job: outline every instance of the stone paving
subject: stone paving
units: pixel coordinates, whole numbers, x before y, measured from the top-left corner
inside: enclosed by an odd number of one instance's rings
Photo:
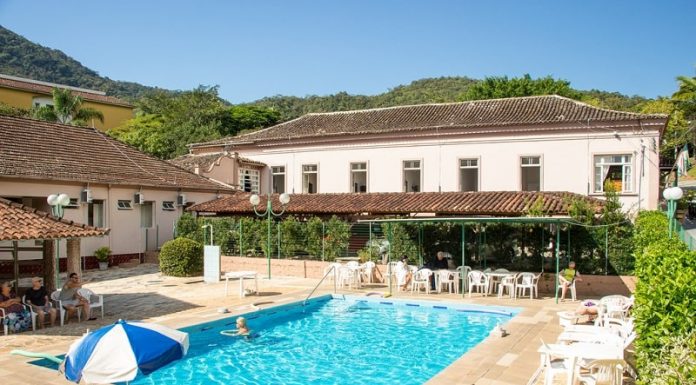
[[[113,268],[106,271],[95,271],[84,273],[85,287],[104,295],[105,317],[96,321],[79,321],[75,319],[63,327],[56,326],[40,330],[0,337],[0,385],[49,384],[69,384],[57,371],[26,364],[31,359],[8,354],[14,349],[60,354],[65,353],[71,342],[88,330],[93,330],[120,319],[141,320],[160,323],[175,328],[232,316],[236,313],[248,312],[255,307],[275,306],[279,303],[303,299],[319,280],[290,277],[275,277],[271,280],[259,279],[259,294],[238,298],[238,281],[230,281],[230,293],[225,297],[225,283],[205,284],[200,277],[184,278],[167,277],[160,274],[156,265],[145,264],[125,269]],[[471,299],[452,294],[419,294],[418,299],[446,300],[458,302],[523,307],[521,313],[507,324],[510,335],[503,338],[489,337],[428,382],[429,385],[459,384],[523,385],[528,383],[539,365],[538,347],[541,339],[552,343],[560,332],[556,311],[575,309],[577,302],[556,304],[552,298],[538,300],[520,299],[514,300],[475,296]],[[384,285],[374,284],[355,291],[356,294],[389,291]],[[333,292],[333,285],[323,285],[317,294]],[[229,309],[231,314],[221,314],[216,311],[221,307]],[[411,294],[395,293],[394,297],[407,297]],[[565,378],[558,378],[557,384],[564,383]],[[542,384],[542,376],[536,383]]]

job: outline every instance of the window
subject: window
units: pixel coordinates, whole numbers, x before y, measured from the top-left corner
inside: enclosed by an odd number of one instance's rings
[[[141,204],[140,203],[141,223],[141,228],[149,228],[153,227],[153,201],[147,201]]]
[[[175,211],[176,209],[174,203],[174,201],[163,201],[162,204],[162,210],[165,211]]]
[[[274,166],[271,168],[272,172],[272,192],[281,194],[285,192],[285,166]]]
[[[71,209],[75,209],[80,207],[78,198],[70,198],[70,201],[68,205],[64,206],[64,208]]]
[[[403,188],[403,192],[421,192],[421,161],[417,160],[408,160],[403,162],[403,180],[404,184]]]
[[[604,192],[604,186],[608,183],[612,184],[617,192],[628,193],[633,192],[632,173],[632,155],[603,155],[594,157],[594,192],[599,193]]]
[[[87,204],[87,225],[95,227],[104,227],[104,200],[91,200],[93,201]]]
[[[367,162],[363,162],[359,163],[350,163],[351,171],[351,191],[355,193],[363,193],[367,192]]]
[[[259,193],[260,170],[257,170],[241,168],[239,171],[239,185],[242,191],[248,192]]]
[[[38,108],[39,107],[48,106],[53,107],[54,102],[52,97],[34,97],[32,103],[33,106]]]
[[[120,210],[131,210],[132,208],[131,201],[129,200],[118,200],[117,203],[117,208]]]
[[[479,170],[478,159],[460,159],[460,191],[465,192],[470,191],[475,192],[479,190]]]
[[[521,157],[521,185],[522,191],[541,191],[541,166],[540,157],[536,156],[529,157]]]
[[[303,179],[303,193],[318,193],[318,167],[315,163],[310,165],[302,165]]]

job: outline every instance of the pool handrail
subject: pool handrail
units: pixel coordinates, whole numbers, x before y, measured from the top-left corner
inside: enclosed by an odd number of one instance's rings
[[[308,296],[304,299],[303,303],[303,307],[307,302],[312,295],[318,288],[323,282],[328,275],[333,272],[335,275],[336,273],[336,265],[331,265],[317,284],[311,291]],[[334,294],[338,293],[337,292],[337,286],[336,277],[334,277]]]

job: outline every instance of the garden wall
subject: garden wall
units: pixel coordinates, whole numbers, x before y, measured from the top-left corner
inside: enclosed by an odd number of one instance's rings
[[[596,298],[613,294],[630,295],[635,289],[636,280],[634,276],[582,275],[583,281],[576,284],[578,298]],[[331,262],[326,262],[310,260],[271,259],[272,277],[288,276],[318,279],[322,277],[324,270]],[[223,256],[221,266],[222,271],[256,271],[264,277],[267,273],[267,258],[258,258]],[[554,283],[554,274],[547,273],[539,280],[539,293],[553,295]],[[385,266],[378,264],[378,269],[385,272]]]

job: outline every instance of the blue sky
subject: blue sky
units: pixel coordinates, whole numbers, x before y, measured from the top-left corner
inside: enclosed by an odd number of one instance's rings
[[[277,94],[303,96],[312,94],[323,95],[344,91],[354,94],[377,94],[424,77],[465,76],[476,78],[497,75],[518,76],[529,72],[533,77],[550,75],[569,80],[574,88],[607,90],[652,97],[671,94],[676,88],[676,75],[696,76],[696,1],[594,1],[516,1],[374,0],[180,1],[176,0],[62,1],[0,0],[0,24],[36,43],[62,51],[104,76],[172,89],[190,89],[200,85],[220,85],[220,95],[235,104]]]

